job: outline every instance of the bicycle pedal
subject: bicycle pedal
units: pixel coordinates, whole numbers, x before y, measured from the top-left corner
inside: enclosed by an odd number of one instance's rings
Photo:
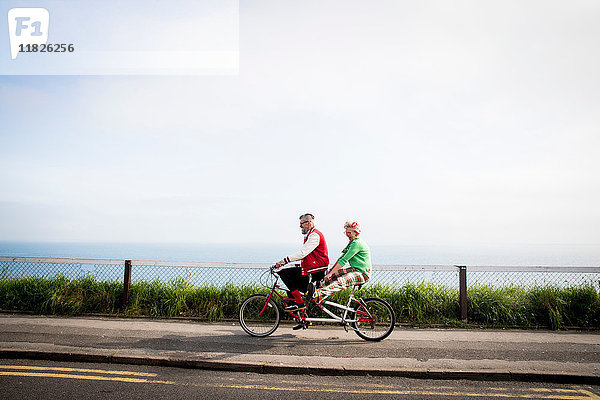
[[[309,323],[300,323],[292,327],[293,330],[297,330],[302,329],[304,330],[308,328],[311,324]]]

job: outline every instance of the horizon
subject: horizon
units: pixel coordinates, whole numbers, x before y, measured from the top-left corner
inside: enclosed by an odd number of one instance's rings
[[[199,243],[55,243],[10,242],[0,241],[0,256],[15,257],[65,258],[86,259],[120,259],[170,261],[228,262],[245,263],[250,262],[273,263],[301,248],[301,243],[270,243],[266,244],[250,243],[221,243],[217,244]],[[516,244],[511,246],[501,245],[492,246],[420,245],[370,245],[374,265],[444,265],[537,266],[600,267],[600,245],[530,245]],[[328,243],[330,259],[331,263],[337,258],[345,243]]]

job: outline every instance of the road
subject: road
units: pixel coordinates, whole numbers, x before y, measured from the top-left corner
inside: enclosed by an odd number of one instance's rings
[[[249,337],[234,322],[204,323],[187,321],[85,317],[70,318],[14,315],[0,315],[0,353],[12,357],[47,359],[59,361],[104,361],[110,358],[117,362],[131,363],[134,359],[149,365],[212,367],[249,372],[340,374],[351,370],[355,376],[364,374],[430,378],[449,375],[455,378],[529,380],[535,375],[538,381],[553,381],[595,384],[600,378],[600,335],[595,332],[571,332],[461,329],[419,329],[397,328],[385,341],[373,343],[365,341],[337,326],[317,326],[294,332],[291,324],[283,325],[273,335],[266,338]]]
[[[542,383],[439,380],[419,380],[403,378],[366,376],[362,377],[293,375],[276,375],[146,366],[0,359],[0,399],[84,398],[89,399],[152,399],[156,398],[252,400],[301,398],[306,399],[355,399],[359,398],[380,399],[396,398],[401,399],[515,399],[600,400],[600,386]]]

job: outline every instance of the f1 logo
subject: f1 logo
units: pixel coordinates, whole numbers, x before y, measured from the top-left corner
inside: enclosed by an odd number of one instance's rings
[[[46,44],[48,39],[49,19],[49,13],[47,9],[43,8],[13,8],[8,11],[8,22],[11,52],[11,59],[15,60],[21,48],[21,45]]]

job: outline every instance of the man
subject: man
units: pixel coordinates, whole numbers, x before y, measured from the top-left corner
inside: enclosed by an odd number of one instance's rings
[[[275,266],[279,268],[291,262],[302,260],[300,267],[294,266],[283,268],[279,271],[279,274],[296,303],[285,308],[289,311],[299,310],[306,307],[300,291],[306,291],[309,282],[316,282],[322,280],[329,265],[328,250],[323,234],[315,228],[314,216],[308,213],[299,216],[301,230],[304,235],[304,244],[299,251],[291,255],[276,263]]]

